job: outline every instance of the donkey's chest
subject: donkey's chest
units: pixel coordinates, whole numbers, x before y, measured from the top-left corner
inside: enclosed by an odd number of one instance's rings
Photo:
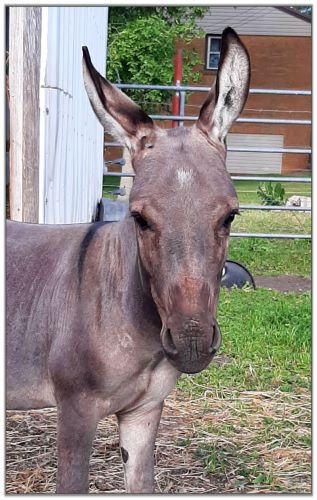
[[[109,391],[109,387],[105,387],[104,397],[100,398],[98,405],[103,416],[124,411],[130,411],[137,407],[152,403],[156,403],[164,400],[173,389],[180,374],[168,361],[164,356],[153,368],[152,362],[142,369],[136,370],[127,370],[125,379],[116,387]]]
[[[164,357],[154,370],[150,371],[147,381],[148,382],[143,396],[141,399],[143,404],[150,402],[159,402],[164,400],[174,388],[177,380],[181,374],[178,370],[171,365],[168,360]]]

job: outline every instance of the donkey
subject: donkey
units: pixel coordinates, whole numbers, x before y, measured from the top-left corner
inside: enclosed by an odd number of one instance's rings
[[[193,374],[206,368],[220,346],[220,330],[215,320],[222,272],[226,257],[230,225],[238,211],[238,200],[229,175],[225,168],[227,131],[242,110],[247,97],[250,77],[250,65],[247,50],[231,27],[223,31],[221,55],[216,81],[201,109],[197,122],[192,126],[166,130],[159,128],[133,101],[102,77],[93,66],[87,48],[83,46],[83,69],[85,86],[93,109],[103,126],[130,150],[135,176],[129,202],[129,213],[123,221],[111,224],[42,225],[8,222],[7,231],[7,408],[23,410],[57,406],[58,416],[57,442],[58,456],[57,493],[84,493],[88,491],[89,460],[92,443],[99,420],[111,414],[117,415],[126,489],[129,493],[154,492],[154,445],[164,400],[174,387],[181,373]]]

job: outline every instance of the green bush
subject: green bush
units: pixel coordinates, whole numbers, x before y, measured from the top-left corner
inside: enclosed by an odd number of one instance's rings
[[[260,197],[262,205],[273,206],[279,206],[285,204],[285,190],[281,183],[277,183],[273,186],[271,182],[265,182],[264,184],[260,184],[257,189],[257,195]]]
[[[196,83],[200,80],[202,74],[199,67],[203,62],[197,50],[190,46],[190,42],[195,38],[204,36],[204,32],[196,26],[197,17],[201,17],[206,12],[206,7],[158,7],[114,7],[110,8],[107,68],[107,78],[112,82],[136,84],[169,85],[173,83],[173,75],[174,71],[173,60],[176,48],[182,41],[183,53],[183,84]],[[168,112],[172,94],[163,90],[153,90],[149,91],[129,89],[126,93],[134,100],[148,113]]]

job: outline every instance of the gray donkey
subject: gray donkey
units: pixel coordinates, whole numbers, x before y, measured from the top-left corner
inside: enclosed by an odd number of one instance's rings
[[[226,257],[230,226],[238,209],[238,199],[225,165],[227,132],[242,110],[248,94],[250,75],[249,55],[238,36],[230,27],[223,31],[221,55],[216,81],[201,109],[198,121],[193,126],[166,130],[160,128],[130,99],[101,76],[92,65],[87,47],[83,49],[83,66],[85,87],[95,113],[104,127],[130,150],[135,176],[129,203],[129,214],[123,221],[111,224],[42,225],[8,222],[7,229],[7,409],[34,409],[58,405],[58,446],[57,493],[83,493],[88,491],[89,457],[98,421],[110,414],[116,414],[119,425],[120,442],[127,492],[154,492],[154,445],[164,400],[174,387],[180,373],[196,373],[207,367],[220,345],[220,333],[216,320],[216,314],[222,271]]]

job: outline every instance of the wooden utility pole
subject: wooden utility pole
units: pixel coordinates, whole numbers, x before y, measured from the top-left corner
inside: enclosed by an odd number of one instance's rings
[[[38,222],[39,198],[39,131],[40,117],[39,96],[40,74],[41,26],[41,7],[10,7],[9,36],[9,82],[10,104],[10,219],[28,222]]]

